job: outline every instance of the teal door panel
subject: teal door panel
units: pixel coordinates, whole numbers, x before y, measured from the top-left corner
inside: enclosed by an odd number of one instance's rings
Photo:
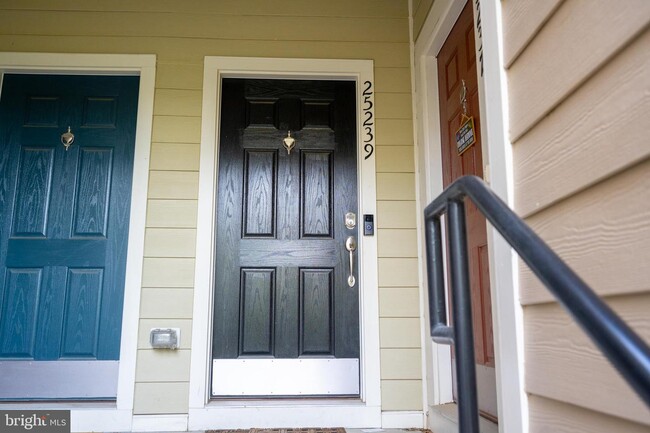
[[[119,356],[135,134],[139,77],[5,74],[0,99],[0,361],[19,360],[48,361],[63,360],[118,360]],[[76,138],[67,151],[61,141],[61,136],[69,128]]]

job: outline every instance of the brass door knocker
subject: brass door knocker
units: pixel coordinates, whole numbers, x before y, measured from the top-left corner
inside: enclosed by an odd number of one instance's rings
[[[468,116],[467,99],[467,89],[466,84],[464,78],[462,81],[462,86],[460,94],[460,102],[462,106],[463,115],[466,117],[470,117]]]
[[[68,126],[68,130],[62,134],[61,135],[60,140],[61,138],[61,143],[65,146],[65,150],[68,151],[69,147],[73,144],[75,137],[73,133],[71,132],[71,128],[72,127]]]
[[[291,132],[289,129],[287,137],[286,136],[283,140],[283,145],[287,151],[288,155],[290,155],[291,151],[295,146],[295,139],[291,136]]]

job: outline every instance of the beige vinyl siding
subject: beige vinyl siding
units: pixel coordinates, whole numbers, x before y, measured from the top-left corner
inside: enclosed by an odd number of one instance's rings
[[[419,291],[417,288],[403,287],[387,287],[380,289],[381,302],[379,306],[381,317],[402,317],[411,318],[419,316]]]
[[[375,139],[376,145],[410,145],[407,143],[413,143],[413,139],[412,124],[411,120],[399,119],[377,119],[376,124],[375,124],[377,133]],[[378,71],[376,67],[374,71]]]
[[[171,171],[151,170],[149,180],[149,199],[174,199],[197,200],[198,196],[198,172],[176,171]]]
[[[188,319],[192,317],[193,303],[193,291],[188,289],[166,288],[143,288],[141,295],[141,301],[140,318],[145,319],[157,319],[161,318],[170,319]]]
[[[529,433],[574,433],[578,432],[601,433],[623,432],[628,433],[648,433],[648,428],[646,426],[605,415],[573,405],[560,403],[556,401],[537,396],[531,396],[529,400],[530,404],[530,424]]]
[[[380,151],[377,155],[376,164],[376,169],[380,172],[388,173],[391,172],[414,172],[414,159],[413,150],[411,147],[399,146],[390,146],[386,145],[380,147]]]
[[[189,382],[144,382],[140,381],[135,383],[135,394],[137,398],[134,402],[134,414],[143,414],[188,413],[188,405]]]
[[[646,131],[638,126],[644,123],[650,110],[650,97],[639,89],[650,88],[650,58],[646,54],[650,49],[650,35],[646,32],[613,58],[569,98],[561,103],[532,130],[518,140],[513,154],[518,162],[517,179],[519,187],[516,192],[517,211],[523,215],[528,215],[557,201],[646,158],[650,153],[650,147],[644,139]],[[542,179],[545,188],[535,188]]]
[[[266,0],[247,0],[244,6],[240,0],[221,0],[217,2],[205,1],[199,3],[201,7],[194,6],[195,13],[247,16],[251,15],[266,16],[285,16],[302,17],[306,16],[325,17],[337,17],[341,16],[360,17],[386,17],[407,18],[408,14],[405,2],[390,0],[379,0],[351,2],[347,0],[329,0],[325,2],[313,0],[291,3],[270,2]],[[43,11],[55,10],[60,11],[117,12],[154,12],[174,14],[188,12],[187,3],[176,0],[159,0],[155,2],[126,0],[112,0],[109,4],[101,1],[91,2],[84,0],[68,0],[54,4],[49,0],[32,0],[28,2],[21,0],[6,0],[2,3],[9,9]]]
[[[647,313],[650,309],[650,252],[647,246],[650,239],[650,149],[648,145],[650,105],[650,3],[644,0],[627,0],[622,2],[575,0],[539,2],[532,0],[502,1],[504,43],[510,105],[510,135],[513,146],[516,210],[544,240],[602,296],[646,341],[650,341],[650,326]],[[521,301],[524,307],[526,386],[529,397],[531,432],[553,431],[564,432],[648,431],[650,413],[586,335],[553,299],[523,264],[520,270]]]
[[[572,268],[601,296],[605,296],[647,292],[650,288],[650,267],[642,264],[650,262],[650,223],[650,206],[648,202],[650,198],[650,158],[641,163],[624,171],[605,182],[599,183],[555,205],[527,218],[529,224],[554,250],[570,263]],[[521,300],[524,305],[551,301],[553,297],[529,271],[525,270],[522,274]]]
[[[646,26],[650,12],[650,3],[645,0],[626,0],[622,2],[579,0],[570,0],[563,3],[540,29],[537,34],[510,66],[508,72],[510,107],[510,131],[512,140],[517,140],[528,130],[601,67],[621,48],[637,37],[639,32]],[[530,7],[535,8],[537,3],[530,1]]]
[[[410,201],[415,194],[414,173],[377,173],[377,199],[381,201]],[[378,145],[377,152],[381,152],[381,147]]]
[[[386,411],[411,411],[415,408],[422,408],[422,385],[421,380],[382,380],[382,387],[381,391],[382,399],[382,409]],[[391,398],[395,395],[402,396],[399,399]]]
[[[415,201],[380,201],[377,203],[378,213],[382,217],[377,222],[378,229],[387,228],[405,228],[416,229],[416,205]]]
[[[379,300],[381,335],[381,355],[382,401],[384,410],[413,410],[422,408],[422,358],[419,340],[411,341],[399,341],[419,327],[419,290],[417,286],[416,233],[416,207],[414,199],[404,200],[409,196],[405,194],[397,200],[379,200],[377,204],[379,218],[377,222],[379,255],[386,258],[380,260],[379,268],[381,285]],[[411,147],[386,145],[378,146],[377,169],[380,173],[414,172],[413,151]],[[400,399],[395,399],[392,395],[400,395]],[[410,326],[413,330],[403,329]]]
[[[190,371],[190,350],[159,351],[147,350],[138,350],[136,375],[138,382],[156,383],[163,382],[186,382]]]
[[[156,143],[152,143],[150,167],[152,170],[163,171],[169,170],[192,171],[198,170],[199,166],[199,154],[200,148],[199,144]]]
[[[376,98],[377,135],[376,142],[377,198],[378,202],[377,233],[379,264],[379,286],[382,409],[387,411],[402,410],[422,410],[422,377],[420,341],[419,296],[417,273],[408,273],[417,266],[417,237],[415,225],[415,170],[412,135],[412,112],[410,78],[403,70],[399,76],[402,84],[392,89],[385,88],[382,93],[378,83]],[[396,267],[406,263],[406,273],[401,280],[385,274],[391,272],[399,272]],[[384,135],[385,125],[393,125],[405,129]],[[408,128],[405,124],[411,125],[409,133],[404,133]]]
[[[413,39],[417,40],[425,21],[432,6],[435,0],[412,0],[413,27]]]
[[[144,253],[145,257],[194,257],[195,253],[196,230],[183,228],[179,229],[173,228],[147,228],[145,235],[145,240]]]
[[[0,7],[0,51],[39,52],[157,54],[157,60],[146,235],[134,409],[135,414],[187,413],[189,370],[185,360],[189,359],[192,320],[190,304],[193,298],[196,229],[203,64],[204,56],[232,56],[353,59],[372,59],[375,65],[376,153],[378,196],[377,235],[380,246],[379,283],[382,329],[382,356],[388,356],[382,370],[382,402],[384,410],[422,410],[422,390],[418,365],[420,333],[418,297],[414,295],[418,285],[415,233],[415,200],[409,42],[408,0],[282,0],[274,2],[263,0],[230,0],[187,2],[179,0],[117,0],[109,2],[78,0],[5,0]],[[149,350],[148,329],[161,326],[182,328],[182,349],[172,357]],[[406,361],[402,368],[395,360],[402,355]]]
[[[197,200],[152,199],[148,201],[146,223],[147,227],[172,228],[195,228],[197,217]]]
[[[523,0],[519,1],[508,1],[508,4],[503,6],[504,18],[507,22],[503,29],[504,49],[504,62],[506,66],[510,66],[513,61],[522,51],[552,14],[557,7],[561,4],[563,0],[546,0],[541,2],[532,0]]]
[[[626,384],[586,335],[556,302],[524,307],[525,335],[526,367],[529,371],[526,377],[526,385],[528,393],[556,399],[604,413],[642,423],[650,421],[647,407]],[[608,305],[626,320],[646,341],[650,339],[650,324],[647,319],[650,308],[650,292],[643,295],[636,295],[608,297]]]

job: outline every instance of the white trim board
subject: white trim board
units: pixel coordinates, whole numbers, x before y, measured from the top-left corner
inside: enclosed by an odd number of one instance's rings
[[[420,411],[386,411],[382,413],[382,429],[400,429],[421,428],[426,427],[424,420],[424,412]]]
[[[244,405],[218,405],[212,404],[202,409],[190,409],[188,431],[206,430],[213,429],[288,428],[313,428],[327,426],[344,426],[348,428],[380,427],[381,413],[379,407],[372,407],[361,404],[340,403],[336,404],[308,404],[297,400],[291,402],[275,405],[264,402],[248,402]]]
[[[446,404],[437,406],[433,406],[429,408],[430,419],[429,428],[436,433],[456,433],[459,431],[458,410],[457,405],[453,403]],[[479,417],[479,429],[480,433],[498,433],[498,425],[490,421],[483,417]]]
[[[51,53],[16,53],[2,52],[0,56],[0,73],[13,72],[55,74],[114,75],[139,75],[140,77],[131,202],[121,340],[117,395],[117,399],[114,407],[97,409],[91,402],[87,405],[58,403],[44,406],[56,409],[71,409],[72,431],[107,430],[111,431],[130,430],[133,405],[137,347],[137,334],[139,314],[148,184],[149,161],[154,99],[156,56],[147,54],[125,55],[120,54],[110,55]]]
[[[188,415],[134,415],[131,430],[133,432],[163,432],[167,431],[182,432],[187,431]]]
[[[516,255],[496,231],[488,224],[488,242],[491,286],[500,289],[491,291],[495,342],[496,373],[500,431],[527,431],[527,403],[524,389],[523,338],[523,319],[518,297],[518,271]],[[437,54],[468,0],[442,0],[434,2],[414,48],[415,77],[414,96],[417,106],[416,162],[420,159],[423,170],[418,174],[417,179],[421,193],[418,197],[422,208],[442,192],[442,170],[437,81]],[[507,135],[508,112],[507,85],[503,63],[502,33],[500,3],[474,1],[474,15],[481,14],[482,37],[479,36],[475,26],[476,49],[482,48],[484,76],[479,75],[480,109],[482,127],[484,164],[488,165],[487,176],[492,188],[512,208],[513,194],[513,168],[510,143]],[[451,364],[448,347],[432,344],[431,360],[427,362],[429,395],[433,396],[429,404],[440,405],[451,401]],[[420,225],[418,229],[420,239],[425,238]]]
[[[254,416],[256,426],[293,427],[316,426],[377,427],[381,426],[381,402],[379,356],[379,322],[377,270],[377,237],[359,236],[361,256],[360,297],[361,365],[361,400],[333,400],[325,403],[302,400],[280,402],[269,400],[254,403],[238,401],[222,402],[218,404],[209,402],[209,378],[211,358],[212,300],[215,220],[214,213],[217,189],[220,83],[223,77],[297,79],[317,79],[352,80],[357,83],[357,109],[359,196],[359,214],[376,214],[376,194],[375,155],[365,160],[363,133],[363,107],[361,95],[366,81],[374,83],[373,62],[369,60],[289,59],[230,57],[205,57],[204,68],[197,232],[189,407],[189,429],[222,428],[246,428]]]

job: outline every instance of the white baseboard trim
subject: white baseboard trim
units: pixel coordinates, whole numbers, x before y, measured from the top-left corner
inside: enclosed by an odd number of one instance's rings
[[[253,406],[211,406],[201,409],[189,409],[188,431],[223,429],[280,428],[325,427],[370,428],[379,428],[381,420],[381,409],[377,406],[346,405],[340,406],[317,405]]]
[[[423,412],[415,411],[396,411],[392,412],[382,412],[382,428],[424,428],[424,416]]]
[[[188,415],[184,415],[137,415],[133,416],[132,428],[131,431],[136,432],[180,432],[187,431],[188,421]]]
[[[458,433],[459,429],[458,422],[458,418],[457,405],[454,403],[440,405],[429,407],[428,428],[436,433]],[[498,433],[498,425],[482,417],[479,417],[479,429],[481,433]]]
[[[132,423],[132,410],[104,409],[95,409],[71,409],[71,432],[116,431],[131,431]]]

